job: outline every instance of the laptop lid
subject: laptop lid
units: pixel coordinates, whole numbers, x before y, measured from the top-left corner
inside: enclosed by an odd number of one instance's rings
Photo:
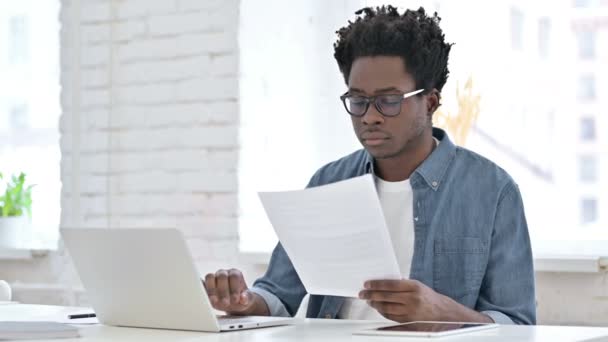
[[[90,302],[101,322],[108,325],[219,332],[220,328],[181,232],[175,229],[113,229],[65,228],[60,231],[87,293]]]

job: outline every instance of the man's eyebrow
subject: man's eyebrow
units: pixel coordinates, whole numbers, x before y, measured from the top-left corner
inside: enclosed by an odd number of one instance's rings
[[[400,91],[400,89],[394,86],[390,86],[392,87],[379,88],[374,91],[374,94],[390,92],[396,91]],[[358,88],[352,87],[350,89],[349,87],[349,92],[353,93],[352,92],[365,94],[366,92],[363,90]]]
[[[396,87],[392,86],[390,87],[383,88],[377,89],[376,88],[375,93],[382,93],[396,91],[401,91]]]

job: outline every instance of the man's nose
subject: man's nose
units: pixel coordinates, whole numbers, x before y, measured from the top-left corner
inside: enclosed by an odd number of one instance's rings
[[[362,117],[362,123],[369,125],[379,124],[383,122],[384,121],[384,117],[383,116],[378,110],[374,104],[372,103],[369,107],[367,111]]]

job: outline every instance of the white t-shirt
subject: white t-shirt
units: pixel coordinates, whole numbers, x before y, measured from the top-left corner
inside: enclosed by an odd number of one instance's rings
[[[388,182],[377,177],[375,177],[376,188],[384,215],[391,240],[396,257],[401,273],[405,277],[409,277],[413,255],[414,243],[413,192],[409,179],[397,182]],[[360,320],[388,320],[378,313],[375,309],[371,307],[363,300],[352,298],[347,298],[344,303],[338,315],[338,318]],[[439,146],[439,140],[435,138],[435,146]]]
[[[409,179],[398,182],[387,182],[375,176],[376,187],[392,243],[400,269],[402,275],[409,277],[414,246],[413,194]],[[339,318],[347,319],[368,320],[387,320],[363,300],[348,297],[345,301],[338,315]]]

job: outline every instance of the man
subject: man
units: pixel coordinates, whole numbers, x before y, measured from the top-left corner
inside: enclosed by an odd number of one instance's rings
[[[319,186],[369,173],[373,174],[391,238],[402,274],[409,274],[409,279],[395,280],[374,279],[362,284],[359,299],[312,295],[308,303],[307,317],[363,319],[387,319],[399,322],[422,320],[535,324],[535,296],[531,246],[521,197],[517,186],[506,172],[485,158],[453,144],[444,131],[432,127],[432,115],[440,104],[440,93],[448,77],[447,63],[451,45],[445,42],[437,14],[428,17],[423,8],[401,14],[392,6],[363,9],[357,12],[358,18],[339,30],[334,54],[349,90],[341,98],[352,121],[355,133],[365,148],[321,168],[311,179],[309,187]],[[205,285],[213,306],[230,314],[291,316],[296,313],[306,292],[285,250],[278,244],[274,251],[266,274],[248,288],[239,270],[220,270],[205,277]]]

